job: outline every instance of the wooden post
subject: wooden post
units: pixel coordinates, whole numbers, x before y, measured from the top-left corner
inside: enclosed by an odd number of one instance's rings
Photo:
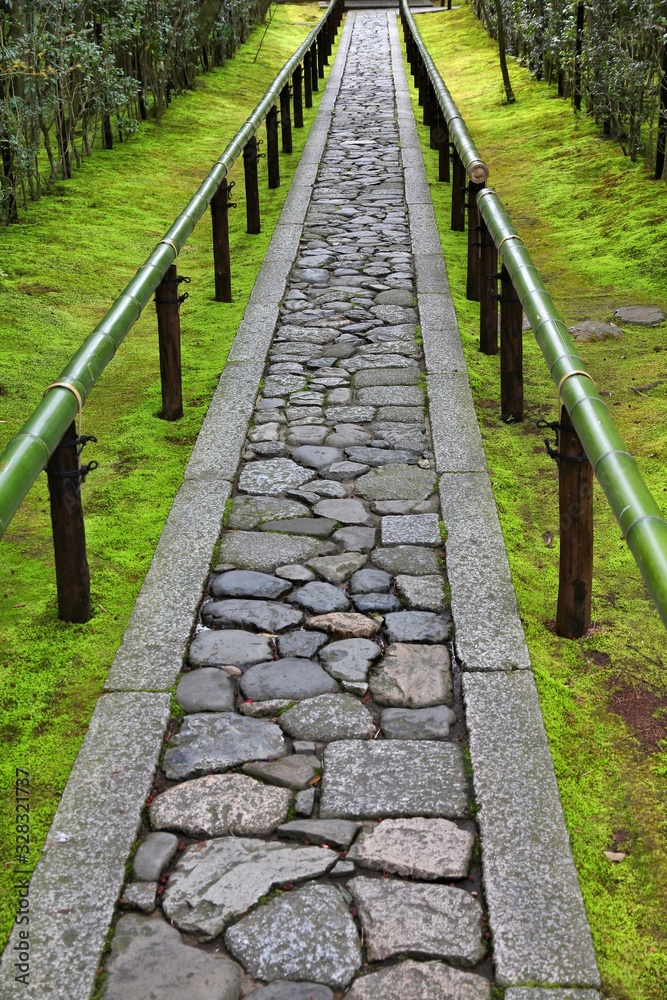
[[[466,295],[470,301],[480,301],[481,295],[481,249],[480,245],[481,239],[479,210],[477,206],[476,195],[484,186],[470,181],[468,185],[468,199],[467,203],[468,211],[468,243]]]
[[[295,70],[292,78],[293,92],[293,104],[294,128],[303,128],[304,124],[303,113],[303,71],[300,64]]]
[[[480,277],[480,351],[487,355],[494,355],[498,353],[498,294],[497,288],[498,274],[498,253],[485,223],[480,217],[480,229],[479,236],[481,244]]]
[[[282,88],[280,95],[280,112],[282,152],[289,155],[293,151],[292,140],[291,117],[291,106],[290,90],[289,83]]]
[[[521,422],[523,417],[522,325],[523,321],[523,310],[507,270],[503,265],[501,275],[500,363],[501,381],[501,419],[506,422]]]
[[[663,38],[661,65],[659,111],[656,146],[656,160],[654,174],[655,180],[661,180],[663,175],[665,162],[665,152],[667,145],[667,46]]]
[[[324,69],[326,57],[325,54],[325,40],[320,33],[317,38],[317,74],[320,79],[323,79],[325,74]]]
[[[583,448],[565,407],[561,406],[559,439],[559,464],[560,561],[556,629],[558,635],[568,638],[579,638],[585,634],[590,626],[593,564],[593,470],[585,455]]]
[[[439,154],[438,177],[439,181],[446,182],[450,182],[450,146],[449,133],[447,123],[442,111],[439,110],[438,117],[438,124],[437,141]]]
[[[46,465],[49,493],[55,562],[58,608],[58,617],[65,622],[84,623],[91,619],[90,590],[90,577],[86,554],[85,529],[80,493],[79,464],[76,427],[73,421]]]
[[[268,179],[268,188],[274,189],[280,186],[280,170],[279,155],[278,132],[278,119],[277,110],[274,104],[267,114],[266,119],[267,151]]]
[[[583,45],[583,37],[585,10],[585,5],[584,0],[578,0],[577,8],[575,46],[574,65],[573,100],[574,108],[579,111],[581,108],[582,92],[581,87],[581,57]]]
[[[466,181],[466,173],[456,147],[452,143],[452,185],[451,192],[452,196],[451,219],[451,231],[465,232],[465,215]]]
[[[304,57],[304,103],[306,108],[312,108],[312,56],[310,51],[307,51]]]
[[[230,254],[228,219],[228,211],[230,207],[229,194],[232,186],[225,178],[210,202],[212,225],[215,292],[215,300],[222,302],[232,302]]]
[[[259,197],[257,170],[257,164],[258,158],[256,137],[252,136],[243,150],[246,200],[247,228],[247,234],[257,234],[261,232]]]
[[[183,417],[182,392],[179,301],[178,288],[179,284],[176,264],[171,264],[156,290],[155,301],[158,324],[158,330],[162,399],[162,419],[174,421]]]
[[[318,62],[319,58],[318,53],[318,39],[316,38],[313,42],[310,49],[311,57],[311,74],[312,88],[313,92],[317,92],[319,88],[319,83],[318,78],[319,74],[318,69]]]
[[[429,82],[429,100],[430,110],[429,117],[430,133],[429,137],[430,141],[430,148],[433,150],[439,150],[437,135],[440,127],[440,111],[433,86]]]
[[[418,91],[418,105],[424,109],[426,102],[425,84],[426,78],[426,71],[420,55],[418,55],[417,60],[416,87]]]

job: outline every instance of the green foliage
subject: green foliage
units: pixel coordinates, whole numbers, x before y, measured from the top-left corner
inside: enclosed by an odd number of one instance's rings
[[[614,1000],[662,1000],[667,993],[667,744],[655,737],[666,711],[665,633],[602,492],[595,486],[595,529],[594,628],[581,641],[562,640],[553,634],[558,573],[557,471],[545,452],[537,419],[556,417],[556,390],[531,334],[524,336],[526,415],[523,424],[504,425],[499,418],[499,359],[479,354],[478,305],[465,300],[465,236],[448,231],[450,186],[437,183],[436,160],[421,129],[422,145],[493,487],[534,670],[569,833],[603,977],[603,995]],[[615,307],[632,303],[667,306],[667,191],[656,186],[647,200],[645,172],[601,138],[591,119],[573,116],[566,104],[552,100],[553,92],[518,65],[512,72],[517,104],[506,106],[498,74],[496,49],[467,8],[438,16],[416,18],[424,39],[490,169],[490,182],[503,200],[566,321],[609,320]],[[667,507],[664,468],[667,450],[667,328],[628,327],[622,339],[581,345],[582,355],[642,473],[664,511]],[[607,859],[604,850],[620,850],[628,856],[617,865]]]
[[[242,164],[233,174],[238,209],[230,216],[233,303],[214,302],[210,219],[204,216],[178,258],[180,271],[191,277],[190,297],[181,310],[185,417],[173,424],[159,420],[160,386],[155,314],[149,305],[91,394],[84,411],[84,430],[98,437],[84,456],[101,464],[82,487],[95,616],[84,626],[58,622],[46,483],[38,480],[3,537],[0,570],[0,697],[3,788],[12,787],[14,766],[29,767],[32,777],[32,865],[37,861],[42,844],[153,553],[266,250],[322,92],[306,114],[306,129],[294,129],[294,155],[281,157],[282,187],[267,191],[266,160],[259,161],[263,233],[246,236]],[[26,214],[25,222],[2,231],[0,346],[0,451],[17,432],[42,395],[180,211],[280,69],[322,15],[315,3],[279,6],[256,62],[255,56],[263,28],[256,29],[231,62],[202,78],[196,89],[172,105],[161,126],[148,121],[136,141],[86,164],[71,182],[57,184],[54,195]],[[0,797],[0,927],[4,936],[12,919],[11,868],[13,804],[8,793]]]

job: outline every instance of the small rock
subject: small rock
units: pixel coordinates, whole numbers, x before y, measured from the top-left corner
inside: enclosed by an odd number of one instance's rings
[[[326,986],[314,983],[292,982],[285,980],[277,980],[254,991],[247,995],[246,1000],[334,1000],[334,993]]]
[[[319,581],[307,584],[294,593],[291,598],[292,602],[303,607],[312,613],[319,614],[326,614],[330,612],[349,610],[350,605],[343,591],[332,584]]]
[[[464,972],[437,961],[421,961],[405,960],[391,966],[376,970],[355,980],[351,988],[345,995],[344,1000],[377,1000],[380,996],[390,1000],[421,1000],[425,998],[443,1000],[491,1000],[491,985],[489,980],[479,975]],[[332,869],[331,875],[336,874],[341,862]]]
[[[348,877],[354,874],[356,870],[354,863],[345,859],[337,863],[330,872],[329,875],[334,876],[339,876]]]
[[[335,499],[347,497],[347,492],[344,486],[333,480],[314,481],[309,488],[320,496]]]
[[[368,614],[373,613],[385,614],[400,611],[402,607],[400,600],[393,595],[385,593],[367,593],[352,596],[353,604],[357,611]]]
[[[156,895],[158,886],[157,882],[142,882],[129,883],[125,888],[121,897],[120,902],[126,906],[140,911],[149,914],[155,910],[156,904]]]
[[[330,742],[334,740],[347,739],[363,739],[370,738],[375,734],[376,726],[370,713],[356,698],[348,694],[324,694],[301,702],[280,715],[279,721],[280,727],[294,739]]]
[[[345,613],[339,612],[308,618],[305,623],[307,628],[322,631],[340,638],[369,638],[377,634],[380,630],[380,622],[356,613]]]
[[[220,550],[220,560],[240,567],[270,573],[278,566],[302,563],[307,559],[319,554],[323,543],[316,538],[248,531],[234,531],[223,535]]]
[[[295,754],[315,755],[316,749],[316,743],[312,741],[296,740],[293,744],[293,749]]]
[[[223,771],[251,760],[273,759],[285,755],[287,751],[280,729],[272,723],[238,716],[234,713],[207,714],[187,715],[177,734],[172,737],[164,756],[163,769],[168,779],[188,778],[204,772]],[[335,684],[332,678],[318,667],[329,683]]]
[[[194,666],[215,666],[219,667],[230,664],[243,668],[270,658],[273,654],[267,637],[251,634],[243,630],[232,629],[220,632],[202,631],[196,634],[190,646],[187,662]]]
[[[149,833],[139,846],[135,855],[133,863],[133,875],[136,880],[151,882],[158,881],[163,870],[171,860],[176,852],[178,845],[178,838],[173,834],[165,832]]]
[[[396,707],[417,709],[444,704],[453,705],[453,690],[450,669],[452,660],[446,646],[397,643],[389,646],[380,665],[375,671],[370,681],[370,690],[378,704]]]
[[[391,576],[387,573],[383,571],[370,568],[366,568],[355,573],[350,582],[350,592],[354,594],[377,593],[387,593],[391,586]]]
[[[183,675],[180,680],[175,695],[178,705],[186,712],[231,712],[235,709],[236,697],[236,688],[234,683],[225,672],[215,667],[209,667],[192,671]]]
[[[337,691],[339,686],[318,664],[308,659],[289,657],[259,664],[252,667],[245,673],[241,681],[241,689],[244,695],[254,701],[263,701],[277,698],[282,699],[298,700]]]
[[[295,535],[307,535],[313,537],[328,537],[337,526],[336,522],[330,519],[309,517],[295,519],[265,522],[261,527],[260,531],[273,532],[280,532]]]
[[[443,581],[439,574],[424,576],[411,576],[399,573],[396,578],[396,588],[398,593],[411,609],[439,611],[445,608]]]
[[[279,598],[290,590],[290,583],[273,576],[255,571],[237,570],[232,570],[214,578],[211,587],[212,594],[217,597],[244,597],[270,599]]]
[[[270,784],[297,790],[302,790],[309,786],[320,766],[318,758],[310,756],[295,754],[270,763],[252,762],[243,766],[242,771],[246,774],[260,779]],[[330,697],[339,697],[334,695]]]
[[[374,520],[362,502],[355,499],[335,499],[329,500],[325,499],[316,504],[313,510],[315,515],[332,519],[343,524],[355,524],[369,526],[374,526]]]
[[[308,561],[308,566],[312,567],[323,578],[333,584],[345,582],[353,573],[366,563],[368,556],[353,553],[330,556],[320,556]],[[367,531],[370,529],[358,529]],[[340,529],[344,530],[354,530],[352,529]],[[337,532],[337,536],[341,533]]]
[[[278,648],[281,658],[296,657],[309,659],[315,655],[320,648],[328,642],[328,636],[310,631],[299,630],[282,635],[278,639]]]
[[[331,845],[342,850],[348,848],[361,826],[361,823],[345,820],[295,820],[281,825],[277,832],[288,839],[306,840],[314,844]]]
[[[280,632],[290,627],[299,625],[303,620],[303,614],[296,609],[274,601],[243,599],[225,599],[205,604],[202,610],[202,620],[206,626],[218,628],[243,626],[265,632]]]
[[[245,465],[239,478],[238,489],[244,493],[268,495],[278,495],[288,488],[298,488],[313,478],[313,473],[287,458],[276,458],[268,460],[251,462]]]
[[[355,485],[360,496],[370,500],[411,500],[418,501],[423,500],[430,496],[434,490],[436,477],[433,471],[419,469],[413,465],[399,465],[401,464],[374,469],[360,478]]]
[[[438,553],[433,549],[418,546],[406,545],[398,545],[388,549],[378,548],[372,554],[371,559],[374,564],[394,576],[401,574],[425,574],[434,575],[438,574],[440,569]]]
[[[376,533],[374,528],[358,527],[354,526],[340,529],[332,535],[332,540],[343,547],[343,550],[347,552],[366,552],[371,550],[375,544],[375,537]]]
[[[593,321],[582,321],[572,326],[568,327],[568,331],[575,341],[583,343],[607,340],[610,339],[619,339],[623,334],[623,330],[611,323],[604,323]]]
[[[276,718],[282,710],[288,707],[293,703],[293,699],[269,699],[271,700],[255,701],[247,700],[240,705],[240,712],[245,716],[252,718]]]
[[[360,866],[416,879],[430,880],[466,877],[475,840],[474,834],[467,830],[462,830],[450,821],[440,818],[407,818],[384,820],[363,831],[347,856]]]
[[[327,468],[335,462],[340,462],[343,458],[343,453],[339,449],[322,446],[313,446],[307,445],[296,448],[292,453],[293,459],[301,465],[319,470]]]
[[[339,481],[351,480],[363,475],[369,471],[370,466],[351,461],[340,461],[332,464],[327,471],[327,477]]]
[[[319,656],[326,669],[335,679],[348,682],[365,684],[370,665],[380,656],[380,646],[368,639],[358,638],[356,639],[347,639],[331,643],[322,650]]]
[[[381,717],[381,728],[386,739],[445,739],[449,734],[450,726],[456,722],[456,715],[450,708],[444,705],[440,705],[422,709],[390,708],[383,711]]]
[[[311,816],[315,802],[315,789],[311,788],[297,793],[295,800],[295,811],[296,815],[308,817]]]
[[[384,516],[381,521],[382,544],[387,545],[412,544],[430,546],[442,546],[439,520],[437,514],[415,514],[399,516]]]
[[[665,315],[663,311],[654,307],[632,306],[628,306],[620,308],[614,312],[614,319],[618,319],[622,323],[652,327],[659,326],[665,319]]]
[[[227,525],[231,530],[252,530],[265,521],[303,516],[308,515],[308,508],[301,503],[280,498],[260,496],[261,497],[236,497],[233,502],[232,512]]]
[[[278,567],[275,572],[276,576],[280,577],[295,583],[299,582],[304,583],[309,582],[315,579],[315,575],[310,571],[301,565],[294,564]]]

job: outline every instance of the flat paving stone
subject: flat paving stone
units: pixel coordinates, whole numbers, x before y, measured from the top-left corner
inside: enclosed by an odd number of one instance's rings
[[[293,754],[273,762],[266,763],[260,762],[253,762],[243,765],[242,769],[244,773],[271,784],[296,790],[302,790],[308,787],[320,766],[319,758],[313,756]]]
[[[321,650],[320,659],[326,669],[336,680],[357,683],[366,683],[369,668],[381,654],[380,647],[374,642],[368,639],[359,638],[355,639],[346,639],[332,642]]]
[[[437,961],[422,961],[406,960],[392,966],[380,969],[357,979],[345,995],[343,1000],[377,1000],[381,997],[391,1000],[491,1000],[491,983],[481,976],[459,970]],[[526,997],[516,1000],[530,1000]],[[506,997],[512,1000],[507,992]]]
[[[292,801],[291,792],[285,788],[272,787],[245,775],[233,774],[209,775],[173,786],[160,794],[152,802],[149,812],[151,823],[158,830],[173,829],[192,837],[231,835],[240,836],[264,836],[270,834],[285,820]],[[169,834],[154,834],[165,837]]]
[[[329,430],[329,435],[326,440],[329,445],[339,448],[344,448],[357,445],[363,445],[369,443],[372,439],[372,435],[367,429],[355,424],[341,424],[335,425],[333,432]]]
[[[408,642],[443,643],[450,637],[451,625],[446,619],[432,612],[412,611],[403,611],[390,614],[385,617],[385,624],[390,642]]]
[[[294,519],[265,522],[261,527],[260,531],[271,532],[279,532],[294,535],[305,535],[313,537],[327,538],[337,527],[337,522],[327,518],[308,517]]]
[[[339,890],[330,885],[310,884],[296,890],[284,892],[239,921],[225,933],[225,946],[254,978],[268,980],[290,978],[317,981],[338,990],[347,986],[362,963],[362,953],[357,929]],[[312,850],[324,851],[321,847]]]
[[[621,307],[614,312],[614,319],[618,320],[622,323],[641,325],[651,327],[659,326],[665,319],[665,313],[657,307],[632,306]]]
[[[385,614],[399,611],[403,608],[400,601],[395,595],[384,593],[367,593],[363,594],[353,595],[352,600],[355,609],[363,613],[370,614],[374,613]]]
[[[324,614],[337,611],[345,611],[349,609],[350,603],[342,590],[331,583],[316,581],[305,585],[291,595],[291,601],[296,604],[315,614]]]
[[[428,546],[441,546],[443,542],[441,537],[439,520],[437,514],[429,513],[425,514],[412,514],[400,516],[384,516],[381,521],[381,537],[383,545],[414,544]]]
[[[443,579],[441,575],[437,574],[421,576],[412,576],[404,574],[397,574],[395,582],[397,592],[407,605],[409,609],[437,611],[442,610],[445,606]]]
[[[255,990],[248,994],[246,1000],[334,1000],[334,994],[329,987],[319,984],[279,980]]]
[[[358,389],[357,398],[359,404],[376,406],[393,405],[424,406],[424,396],[423,391],[419,385],[395,385],[370,386]]]
[[[425,573],[431,575],[439,574],[440,566],[438,553],[433,549],[410,545],[398,545],[390,548],[376,548],[371,555],[371,561],[378,567],[395,576],[402,574],[414,574]]]
[[[342,528],[333,534],[332,539],[335,543],[342,547],[344,552],[368,552],[375,544],[375,540],[376,532],[374,528],[351,526],[350,527]]]
[[[244,913],[270,891],[272,887],[316,877],[327,872],[338,859],[337,853],[322,847],[312,847],[234,837],[223,837],[191,845],[184,851],[168,881],[162,900],[165,915],[179,928],[205,941],[216,937],[232,919]]]
[[[369,683],[374,698],[379,704],[399,708],[419,709],[437,705],[453,705],[454,700],[451,673],[451,658],[446,645],[395,643],[387,647],[385,655],[378,667],[374,670]]]
[[[315,579],[315,574],[303,566],[296,564],[276,567],[276,576],[280,577],[295,583],[302,583],[309,582]]]
[[[340,461],[332,464],[329,468],[326,474],[331,478],[341,482],[353,480],[363,475],[369,471],[370,466],[363,463],[352,461]]]
[[[281,714],[279,721],[280,727],[294,739],[331,742],[335,740],[364,739],[373,737],[377,729],[370,713],[354,696],[347,694],[324,694],[311,699],[304,700],[294,707]]]
[[[343,453],[340,449],[323,446],[318,446],[306,445],[294,449],[292,453],[293,459],[301,465],[318,470],[327,468],[332,464],[343,459]]]
[[[325,499],[316,504],[313,509],[313,513],[320,517],[330,518],[342,524],[373,526],[375,521],[370,513],[361,501],[354,499]]]
[[[239,707],[239,711],[244,715],[251,718],[268,718],[275,719],[283,709],[290,707],[292,703],[293,699],[273,699],[257,702],[246,699]]]
[[[258,496],[260,497],[236,497],[233,502],[232,511],[226,527],[235,530],[252,530],[266,521],[303,516],[307,516],[308,508],[298,501],[272,497]]]
[[[281,597],[291,589],[290,583],[268,574],[245,570],[233,570],[214,577],[211,586],[211,593],[216,597],[239,597],[248,598],[275,599]]]
[[[289,657],[310,658],[314,656],[320,648],[328,642],[328,636],[310,631],[302,630],[284,634],[277,639],[278,650],[281,657],[285,658]]]
[[[364,941],[369,961],[380,961],[396,955],[408,953],[445,959],[466,966],[473,966],[483,958],[486,950],[482,938],[483,911],[477,900],[463,890],[439,885],[417,884],[358,877],[348,883],[348,888],[355,901],[364,934]]]
[[[191,1000],[240,1000],[240,971],[237,965],[224,956],[201,951],[184,944],[179,932],[161,918],[128,914],[121,916],[116,927],[106,968],[106,977],[102,990],[103,1000],[181,1000],[186,996]]]
[[[419,818],[388,819],[364,829],[346,856],[361,867],[369,868],[416,879],[431,880],[466,877],[475,840],[474,833],[461,829],[445,818]]]
[[[241,717],[233,713],[206,714],[186,715],[178,732],[171,739],[164,756],[163,769],[168,779],[191,778],[205,772],[220,772],[250,760],[278,758],[287,752],[281,730],[271,722]],[[322,672],[329,682],[335,683],[323,670]]]
[[[399,708],[386,708],[381,715],[381,729],[386,739],[420,739],[425,740],[444,739],[448,737],[450,728],[456,721],[456,715],[447,705],[438,705],[432,707],[419,709]]]
[[[331,583],[343,583],[362,566],[366,563],[368,556],[356,553],[343,554],[332,556],[323,556],[308,560],[307,565],[313,568],[316,573]]]
[[[278,495],[288,488],[296,488],[300,487],[313,478],[313,472],[303,467],[290,459],[284,458],[276,458],[271,460],[250,462],[245,464],[238,481],[238,489],[244,493],[267,495]]]
[[[600,995],[598,991],[593,989],[561,988],[515,987],[505,991],[505,1000],[600,1000]]]
[[[383,571],[370,568],[366,568],[355,573],[350,582],[350,591],[353,594],[376,593],[388,592],[391,585],[391,576]]]
[[[254,701],[264,701],[274,699],[298,700],[337,691],[339,686],[334,679],[316,663],[309,659],[287,657],[277,660],[258,664],[250,668],[244,675],[240,684],[243,694]]]
[[[303,620],[303,613],[287,605],[271,601],[244,599],[229,599],[211,602],[202,608],[202,619],[207,626],[219,628],[225,627],[244,626],[265,632],[280,632],[290,627],[301,624]]]
[[[319,481],[314,481],[309,484],[309,489],[313,492],[322,497],[334,499],[345,498],[347,494],[345,487],[341,484],[333,480],[323,480]]]
[[[373,407],[363,406],[334,405],[326,407],[325,416],[326,422],[330,425],[357,423],[369,423],[375,418],[375,411]]]
[[[378,468],[359,478],[356,483],[356,489],[359,495],[369,500],[424,500],[433,493],[436,480],[435,473],[430,470],[426,470],[410,465],[401,464],[389,467]]]
[[[207,667],[186,673],[182,676],[177,688],[175,697],[178,704],[185,712],[230,712],[234,710],[236,702],[236,686],[230,677],[223,671],[215,667]]]
[[[188,661],[192,666],[199,667],[233,665],[242,669],[271,657],[272,653],[271,645],[266,637],[253,634],[237,628],[223,631],[201,631],[197,633],[191,643],[188,655]]]
[[[351,462],[364,464],[371,468],[378,467],[383,467],[395,465],[416,464],[418,458],[413,452],[376,447],[365,447],[361,446],[346,449],[346,453]]]
[[[281,825],[278,831],[281,836],[292,839],[305,840],[313,844],[331,846],[343,850],[348,848],[361,827],[360,823],[347,820],[332,820],[316,819],[314,820],[294,820]]]
[[[176,852],[179,841],[175,835],[167,832],[155,832],[148,834],[140,844],[133,861],[133,877],[138,880],[152,882],[159,880],[162,871],[171,860]]]
[[[125,907],[131,908],[149,914],[155,911],[158,882],[135,882],[127,885],[123,891],[120,901]]]
[[[357,388],[364,388],[378,386],[389,386],[418,385],[421,375],[419,367],[416,363],[411,367],[407,367],[403,369],[379,368],[356,372],[353,376],[353,385]]]
[[[327,818],[367,819],[408,816],[441,816],[447,818],[461,818],[467,814],[467,788],[461,747],[453,744],[414,741],[342,741],[331,744],[325,751],[320,817]]]
[[[224,534],[220,545],[219,556],[221,563],[231,564],[240,568],[257,570],[271,574],[279,566],[300,563],[319,554],[323,542],[315,538],[247,531],[236,531]]]
[[[309,788],[296,794],[294,807],[296,816],[311,817],[315,803],[315,788]]]
[[[380,631],[380,623],[373,619],[354,612],[335,612],[330,614],[314,616],[306,620],[306,627],[322,631],[339,638],[370,638]]]

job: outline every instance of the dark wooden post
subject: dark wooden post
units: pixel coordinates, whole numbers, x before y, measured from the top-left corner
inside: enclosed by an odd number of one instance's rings
[[[418,92],[418,105],[423,108],[426,106],[426,71],[421,56],[418,55],[416,81],[416,85]]]
[[[579,638],[585,634],[590,626],[593,564],[593,470],[585,455],[583,448],[565,407],[561,407],[558,451],[559,457],[560,566],[556,626],[556,634],[568,638]]]
[[[256,137],[252,136],[243,150],[246,200],[247,228],[247,234],[259,234],[261,230],[257,165],[258,157]]]
[[[293,150],[292,141],[290,97],[290,88],[288,83],[281,91],[280,96],[280,110],[281,130],[282,152],[289,155]]]
[[[306,108],[312,108],[312,59],[311,52],[309,51],[305,53],[304,62],[304,103]]]
[[[522,325],[523,321],[523,310],[507,270],[503,265],[501,275],[500,363],[501,381],[501,419],[506,422],[521,422],[523,417]]]
[[[422,120],[424,125],[430,126],[431,122],[431,113],[432,109],[431,100],[431,95],[432,89],[426,68],[424,66],[424,100]]]
[[[438,150],[437,132],[440,126],[440,110],[437,101],[436,95],[433,86],[429,82],[429,102],[430,148],[433,150]]]
[[[89,569],[86,554],[85,529],[80,493],[79,463],[76,426],[73,421],[46,465],[49,493],[55,562],[58,608],[58,617],[63,621],[81,623],[89,621],[91,617]]]
[[[311,59],[311,73],[312,91],[317,92],[319,88],[318,73],[318,58],[319,60],[318,51],[318,39],[315,39],[312,44],[310,49]]]
[[[303,111],[303,71],[300,65],[295,69],[292,80],[293,90],[293,106],[294,124],[295,128],[301,128],[304,126]]]
[[[451,190],[452,198],[451,223],[451,230],[461,232],[465,232],[465,216],[466,192],[467,188],[466,181],[466,173],[456,147],[452,143],[452,186]]]
[[[179,282],[176,264],[171,264],[156,290],[155,301],[157,315],[162,397],[162,418],[171,421],[179,419],[183,416],[182,393],[179,301],[178,288]]]
[[[498,254],[492,238],[484,221],[480,217],[480,227],[479,236],[481,244],[480,273],[480,352],[489,355],[494,355],[498,353],[498,294],[497,288],[498,276]]]
[[[583,37],[585,10],[585,5],[584,0],[578,0],[577,9],[576,25],[575,48],[574,63],[573,102],[575,110],[580,110],[582,98],[581,81],[581,57],[583,45]]]
[[[212,223],[215,293],[215,300],[222,302],[232,302],[230,254],[228,218],[228,211],[230,207],[229,194],[234,182],[230,184],[224,179],[210,203]]]
[[[450,182],[450,146],[449,133],[447,123],[443,113],[439,110],[438,119],[438,126],[437,141],[439,154],[438,177],[439,181],[446,182]]]
[[[468,243],[466,295],[470,301],[480,301],[481,295],[481,243],[480,220],[476,197],[477,193],[485,186],[471,181],[468,184],[468,199],[467,203],[468,213]]]
[[[320,33],[317,38],[317,74],[320,79],[323,79],[325,74],[324,70],[326,59],[325,49],[326,41],[322,34]]]
[[[270,189],[274,189],[280,186],[280,169],[278,135],[278,119],[277,110],[274,104],[267,114],[266,121],[267,147],[268,185]]]

